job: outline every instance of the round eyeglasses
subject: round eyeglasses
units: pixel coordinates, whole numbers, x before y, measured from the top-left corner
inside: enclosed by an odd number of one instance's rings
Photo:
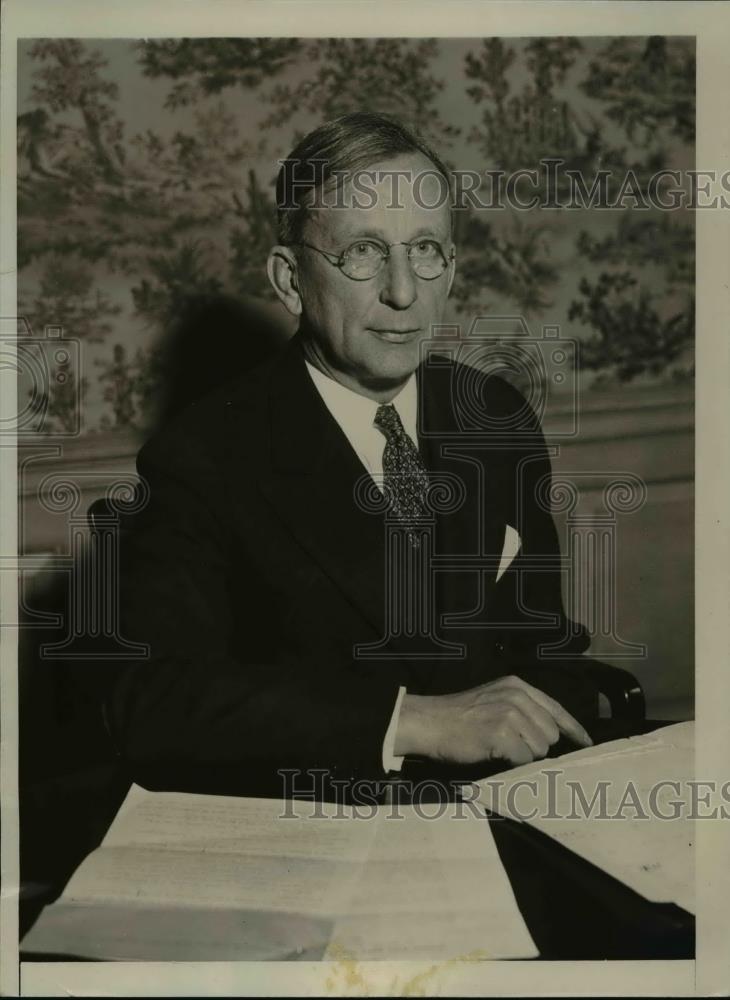
[[[304,246],[317,252],[353,280],[366,280],[374,278],[390,255],[390,248],[394,246],[406,246],[409,263],[417,276],[425,280],[434,280],[444,273],[449,265],[456,258],[453,248],[447,256],[442,247],[436,240],[420,239],[409,242],[400,242],[388,244],[370,240],[361,240],[353,243],[340,254],[327,251],[303,241],[288,244],[292,246]]]

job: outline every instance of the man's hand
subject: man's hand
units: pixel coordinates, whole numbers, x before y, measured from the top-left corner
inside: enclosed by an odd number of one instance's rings
[[[507,761],[514,766],[544,758],[563,733],[582,747],[592,746],[592,740],[581,724],[554,699],[516,676],[507,676],[465,691],[439,696],[404,695],[394,748],[396,755],[417,755],[448,763],[467,764],[496,759]]]

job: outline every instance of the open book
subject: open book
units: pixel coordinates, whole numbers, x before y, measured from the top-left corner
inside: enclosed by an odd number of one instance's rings
[[[426,819],[412,806],[381,806],[357,813],[341,805],[263,799],[148,792],[133,785],[101,846],[81,864],[58,901],[47,908],[23,941],[24,952],[123,960],[184,960],[381,959],[530,958],[538,954],[517,906],[486,820],[454,803],[437,818]]]

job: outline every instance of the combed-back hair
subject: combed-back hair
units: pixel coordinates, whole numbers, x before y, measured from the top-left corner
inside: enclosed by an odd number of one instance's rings
[[[402,154],[422,153],[445,179],[446,191],[450,190],[450,175],[447,167],[435,151],[418,135],[395,117],[381,113],[359,111],[346,114],[323,124],[302,138],[286,159],[282,160],[276,184],[278,232],[279,242],[285,245],[295,243],[301,238],[304,223],[317,191],[322,190],[333,177],[362,170]]]

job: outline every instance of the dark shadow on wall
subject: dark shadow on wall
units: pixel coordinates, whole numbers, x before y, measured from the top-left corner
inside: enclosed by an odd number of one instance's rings
[[[161,345],[161,394],[156,406],[157,416],[156,426],[167,421],[190,404],[225,382],[258,366],[282,348],[293,332],[294,327],[286,313],[280,307],[252,299],[242,300],[223,295],[190,297],[168,327]]]

